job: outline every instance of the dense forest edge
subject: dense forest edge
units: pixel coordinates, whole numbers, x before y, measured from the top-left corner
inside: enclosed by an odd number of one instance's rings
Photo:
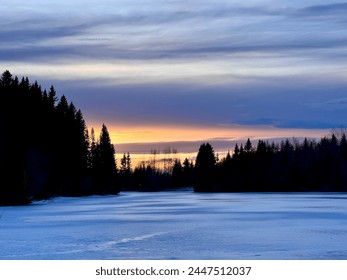
[[[212,147],[209,143],[202,144],[199,151],[194,170],[195,175],[194,186],[195,191],[202,192],[347,192],[347,139],[345,134],[341,133],[338,137],[334,134],[322,138],[318,141],[306,138],[303,142],[287,139],[278,144],[259,140],[255,148],[249,139],[245,144],[240,146],[236,145],[232,154],[228,153],[226,157],[220,160],[217,159]]]
[[[203,143],[198,151],[195,163],[186,159],[182,162],[178,159],[172,159],[164,170],[153,165],[144,163],[132,168],[130,153],[123,154],[118,167],[115,158],[115,149],[111,141],[107,127],[103,124],[97,140],[93,128],[89,131],[81,111],[63,95],[59,99],[53,86],[43,90],[37,81],[31,84],[27,77],[19,78],[6,70],[0,78],[0,132],[0,205],[24,205],[36,200],[40,200],[58,196],[77,196],[117,194],[121,191],[153,191],[192,186],[196,192],[287,192],[320,191],[342,192],[347,191],[347,140],[344,131],[324,137],[319,141],[307,139],[301,142],[287,139],[279,143],[269,142],[261,140],[255,145],[248,139],[246,143],[238,145],[223,158],[219,159],[210,143]]]
[[[90,136],[81,110],[76,109],[73,103],[68,101],[63,94],[59,100],[53,86],[50,87],[49,91],[43,90],[37,82],[31,83],[27,77],[19,80],[17,76],[13,77],[9,71],[5,71],[2,75],[0,81],[0,129],[1,133],[0,142],[0,205],[12,205],[29,204],[32,200],[45,199],[55,196],[76,196],[96,194],[117,194],[119,190],[113,146],[106,126],[102,125],[99,139],[95,139],[94,129]]]

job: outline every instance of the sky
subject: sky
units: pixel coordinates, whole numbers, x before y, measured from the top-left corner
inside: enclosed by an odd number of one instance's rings
[[[206,141],[210,139],[227,140],[287,137],[320,137],[326,135],[331,128],[347,127],[347,2],[337,2],[321,0],[252,0],[246,1],[166,0],[120,0],[116,1],[102,0],[95,1],[85,0],[54,1],[35,0],[21,1],[17,0],[7,1],[0,0],[0,64],[3,71],[8,70],[19,77],[28,76],[31,81],[37,80],[46,88],[53,84],[61,97],[62,93],[82,111],[89,128],[93,127],[98,131],[104,122],[109,129],[113,143],[123,145],[130,143],[190,141]]]

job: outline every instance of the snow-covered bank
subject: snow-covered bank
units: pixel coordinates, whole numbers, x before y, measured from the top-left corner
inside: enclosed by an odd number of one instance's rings
[[[37,202],[30,206],[10,207],[0,207],[0,259],[347,259],[347,194],[333,193],[275,194],[244,193],[230,194],[199,194],[187,191],[175,192],[142,193],[128,192],[115,196],[72,198],[58,198],[42,202]]]

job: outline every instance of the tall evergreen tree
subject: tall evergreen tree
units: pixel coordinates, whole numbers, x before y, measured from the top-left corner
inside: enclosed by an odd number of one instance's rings
[[[1,77],[1,86],[5,89],[7,89],[11,87],[13,83],[12,74],[11,75],[10,71],[6,70],[5,73],[4,71]]]
[[[183,185],[186,186],[192,186],[193,182],[193,172],[194,166],[192,162],[189,162],[188,158],[184,158],[186,159],[183,162]]]
[[[182,165],[180,160],[174,160],[174,164],[172,170],[172,176],[173,186],[176,187],[182,187],[184,184],[184,174]]]
[[[201,192],[212,191],[214,187],[215,179],[214,177],[215,171],[216,158],[215,153],[212,147],[209,143],[203,143],[200,147],[197,156],[196,160],[195,169],[194,190],[197,192]]]
[[[253,152],[253,147],[251,142],[249,138],[248,138],[244,147],[244,150],[246,154],[249,154]]]
[[[50,88],[48,95],[48,105],[50,109],[52,109],[55,107],[55,103],[59,100],[58,99],[56,96],[56,92],[54,87],[53,84]]]
[[[99,163],[98,178],[97,180],[99,185],[98,187],[101,194],[112,193],[117,194],[120,190],[117,184],[117,168],[115,158],[115,150],[110,138],[109,133],[105,124],[103,124],[102,127],[99,139],[98,148]]]
[[[95,138],[95,133],[94,128],[91,128],[90,139],[89,159],[88,164],[89,169],[93,169],[96,170],[97,162],[99,157],[97,149],[98,145]]]

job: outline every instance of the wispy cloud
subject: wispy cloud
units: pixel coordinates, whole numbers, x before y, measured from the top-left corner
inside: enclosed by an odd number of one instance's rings
[[[42,19],[32,18],[16,21],[7,19],[10,23],[6,24],[6,16],[4,27],[0,29],[0,35],[3,42],[0,55],[1,60],[21,60],[25,56],[34,60],[42,58],[46,59],[50,56],[58,59],[65,56],[87,58],[95,57],[101,59],[155,60],[185,58],[194,58],[198,59],[252,52],[262,54],[280,53],[285,54],[291,51],[340,48],[347,46],[347,41],[341,32],[342,27],[327,25],[327,19],[323,22],[311,18],[308,22],[294,20],[294,15],[302,17],[331,14],[333,11],[345,8],[347,4],[337,4],[326,6],[314,6],[301,9],[281,9],[258,7],[247,7],[233,6],[224,4],[220,5],[204,4],[197,7],[188,3],[184,9],[167,9],[163,4],[161,10],[157,8],[152,11],[144,10],[113,14],[105,11],[106,15],[79,15],[75,18],[54,15],[50,17],[44,13]]]
[[[329,126],[344,125],[347,118],[340,109],[346,91],[347,61],[347,22],[345,18],[347,3],[330,3],[326,1],[286,1],[256,0],[241,4],[237,1],[164,1],[155,0],[133,1],[107,1],[64,1],[54,4],[41,0],[30,1],[20,6],[20,1],[14,0],[14,4],[0,7],[4,10],[0,32],[0,63],[19,75],[23,74],[57,82],[62,89],[78,100],[90,118],[117,120],[129,123],[171,123],[187,122],[193,125],[216,125],[221,123],[247,125],[267,125],[277,127],[325,128]],[[329,108],[330,115],[321,114]]]

